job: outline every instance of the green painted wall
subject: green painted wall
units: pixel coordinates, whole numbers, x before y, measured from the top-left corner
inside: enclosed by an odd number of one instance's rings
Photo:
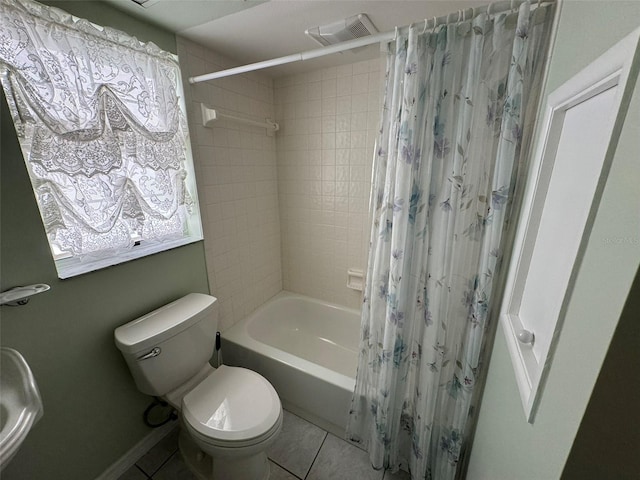
[[[535,422],[531,425],[526,422],[508,351],[501,328],[497,333],[467,475],[468,480],[524,480],[559,479],[574,440],[640,262],[640,134],[640,88],[637,84],[575,286]],[[551,92],[629,33],[640,26],[640,1],[565,1],[562,7],[559,28],[551,62],[547,92]],[[627,402],[627,409],[638,408]]]
[[[208,292],[204,250],[200,242],[66,280],[58,280],[8,109],[3,96],[1,102],[0,197],[0,288],[4,290],[16,286],[43,282],[52,286],[50,291],[35,297],[24,307],[0,307],[0,344],[19,350],[25,357],[34,373],[44,401],[44,416],[31,432],[17,455],[2,473],[2,480],[46,480],[94,479],[150,431],[142,422],[141,415],[150,398],[137,392],[125,363],[113,342],[113,328],[190,292]],[[119,12],[95,2],[51,2],[97,23],[122,29],[144,41],[152,40],[163,48],[176,52],[174,35],[138,22]]]

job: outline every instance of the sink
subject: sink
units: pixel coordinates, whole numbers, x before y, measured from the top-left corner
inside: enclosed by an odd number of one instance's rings
[[[35,423],[39,420],[43,413],[42,401],[33,375],[23,356],[14,349],[3,347],[0,352],[0,472],[17,452],[20,446]]]

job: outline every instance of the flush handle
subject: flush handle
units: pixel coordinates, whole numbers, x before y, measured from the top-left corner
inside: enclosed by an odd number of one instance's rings
[[[144,360],[158,356],[161,352],[161,351],[160,347],[154,347],[152,350],[145,354],[139,357],[138,356],[138,360]]]

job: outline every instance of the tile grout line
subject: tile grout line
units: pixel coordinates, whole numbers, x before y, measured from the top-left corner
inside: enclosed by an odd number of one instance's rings
[[[325,435],[321,444],[319,448],[304,477],[304,480],[306,480],[307,479],[318,456],[329,434],[326,430]]]
[[[138,468],[149,477],[149,479],[153,480],[153,476],[154,476],[159,473],[161,469],[165,466],[174,455],[179,452],[179,451],[178,447],[177,449],[171,452],[168,456],[162,463],[151,475],[145,473],[143,469],[136,464],[137,469]]]
[[[144,475],[147,479],[151,479],[152,477],[148,475],[145,471],[136,464],[134,464],[134,467]]]
[[[270,458],[268,458],[269,461],[274,464],[278,466],[294,477],[299,480],[302,480],[297,475],[289,470],[279,463],[274,460]]]

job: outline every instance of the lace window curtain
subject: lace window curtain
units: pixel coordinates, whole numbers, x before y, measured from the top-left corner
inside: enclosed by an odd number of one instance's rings
[[[14,121],[48,238],[53,250],[70,254],[82,264],[132,249],[137,241],[165,244],[169,247],[201,239],[201,229],[195,201],[195,190],[184,109],[181,105],[182,88],[177,57],[150,43],[144,44],[120,31],[100,27],[59,10],[28,0],[3,0],[0,4],[0,77]]]

